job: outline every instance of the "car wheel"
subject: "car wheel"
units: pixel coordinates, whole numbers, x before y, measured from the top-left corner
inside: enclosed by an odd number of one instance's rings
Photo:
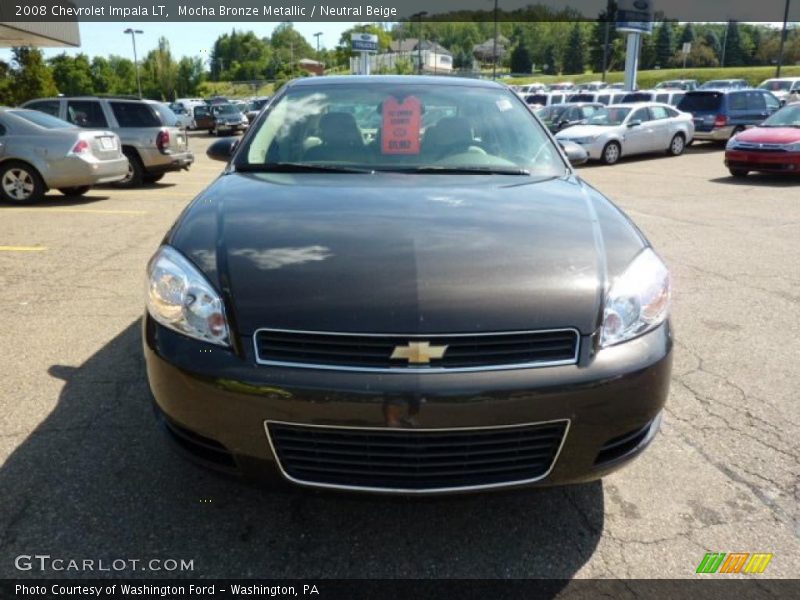
[[[749,172],[748,170],[742,169],[729,169],[731,175],[735,178],[745,178],[748,176]]]
[[[677,156],[682,155],[686,147],[685,139],[682,133],[678,133],[673,137],[668,150],[669,154],[673,156]]]
[[[140,186],[143,181],[144,169],[141,161],[135,151],[124,148],[123,153],[128,160],[128,171],[125,178],[113,184],[118,187],[129,188]]]
[[[59,192],[66,196],[81,196],[87,193],[91,188],[91,186],[80,186],[76,187],[59,188]]]
[[[147,175],[143,176],[143,181],[148,184],[152,184],[157,182],[163,179],[165,175],[166,174],[160,173],[162,174],[157,174]]]
[[[602,152],[602,160],[604,164],[608,165],[612,165],[618,162],[621,155],[621,147],[619,143],[615,141],[612,141],[607,143]]]
[[[8,202],[19,204],[27,204],[37,202],[43,197],[46,190],[42,178],[33,167],[25,163],[13,161],[9,161],[0,165],[0,198]]]

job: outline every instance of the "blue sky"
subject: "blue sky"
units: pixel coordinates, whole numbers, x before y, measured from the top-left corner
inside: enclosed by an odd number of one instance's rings
[[[164,23],[156,22],[144,23],[86,22],[80,23],[81,48],[47,48],[43,50],[47,58],[64,52],[75,54],[82,52],[90,56],[115,54],[132,58],[132,48],[130,37],[122,33],[125,28],[130,27],[143,30],[143,34],[137,36],[137,53],[140,59],[157,46],[159,37],[164,36],[169,40],[173,55],[177,58],[184,56],[207,56],[218,36],[234,28],[238,30],[251,30],[261,37],[269,36],[273,30],[280,23],[256,21],[252,22],[224,22],[220,23],[204,22]],[[301,33],[314,48],[317,42],[312,35],[317,32],[323,33],[320,39],[320,48],[331,48],[337,45],[341,33],[356,24],[348,22],[298,22],[293,24],[296,30]],[[11,54],[9,49],[0,49],[0,60],[9,61]]]

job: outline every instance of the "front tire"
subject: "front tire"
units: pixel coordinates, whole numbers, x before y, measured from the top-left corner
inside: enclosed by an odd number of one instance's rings
[[[672,138],[669,146],[668,153],[672,156],[680,156],[684,151],[686,147],[686,143],[683,134],[679,133]]]
[[[607,143],[603,149],[601,157],[602,162],[607,165],[611,165],[615,164],[619,161],[621,154],[621,147],[619,143],[615,141],[612,141]]]
[[[144,183],[149,184],[153,184],[163,179],[166,174],[160,173],[162,174],[145,175],[143,178]]]
[[[76,187],[59,188],[59,192],[66,196],[82,196],[86,194],[91,188],[91,186],[80,186]]]
[[[26,163],[14,161],[9,161],[0,165],[0,196],[4,201],[16,204],[30,204],[40,201],[44,196],[46,189],[43,181],[36,169]]]

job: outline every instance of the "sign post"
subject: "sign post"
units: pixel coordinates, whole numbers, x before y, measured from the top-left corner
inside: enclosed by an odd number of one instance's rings
[[[653,25],[653,0],[618,0],[617,21],[616,31],[627,33],[626,61],[625,66],[625,89],[629,91],[635,91],[641,43],[641,35],[652,35]]]
[[[685,42],[682,47],[683,61],[683,67],[685,70],[688,55],[691,53],[692,43],[690,42]]]
[[[351,44],[352,50],[360,52],[359,70],[359,74],[366,75],[370,75],[369,55],[378,52],[378,36],[374,34],[360,33],[355,33],[351,35]]]

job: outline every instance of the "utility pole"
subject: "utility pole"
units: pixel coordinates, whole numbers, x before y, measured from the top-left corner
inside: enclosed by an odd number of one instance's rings
[[[605,82],[607,77],[608,65],[609,38],[610,36],[610,22],[611,18],[612,0],[608,0],[606,11],[606,17],[605,22],[602,67],[602,81]]]
[[[494,0],[494,29],[493,52],[493,75],[492,77],[495,81],[497,73],[497,48],[498,26],[498,0]]]
[[[134,59],[136,78],[137,82],[138,94],[141,99],[142,96],[142,91],[140,79],[139,70],[136,47],[135,35],[139,34],[143,34],[143,30],[128,28],[124,30],[124,34],[130,34],[131,36],[133,47]]]
[[[317,59],[319,59],[320,51],[320,38],[323,34],[323,32],[318,32],[314,34],[313,34],[316,39],[317,55]]]
[[[787,37],[787,27],[790,4],[790,0],[785,0],[785,9],[782,30],[780,44],[779,54],[776,71],[776,77],[781,78],[782,61],[783,63],[785,41]]]
[[[422,74],[422,50],[421,46],[422,40],[422,17],[428,15],[427,11],[422,11],[411,15],[411,19],[416,18],[418,19],[418,37],[417,42],[418,64],[418,74]]]
[[[728,21],[726,27],[724,34],[721,61],[721,67],[725,66],[726,51],[728,32],[730,28],[730,21]]]

